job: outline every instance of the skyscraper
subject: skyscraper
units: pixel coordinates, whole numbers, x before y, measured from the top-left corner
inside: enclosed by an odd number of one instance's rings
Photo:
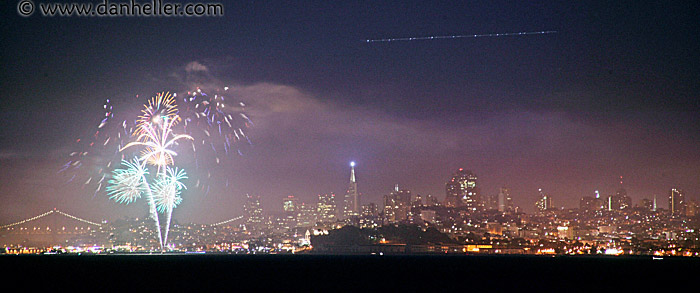
[[[415,208],[419,208],[423,206],[423,202],[422,197],[420,194],[417,194],[412,202],[412,206]]]
[[[298,202],[296,198],[292,195],[288,196],[283,201],[283,210],[286,212],[295,212],[298,207]]]
[[[580,199],[579,204],[579,208],[582,213],[588,213],[592,211],[596,210],[594,206],[594,198],[591,196],[585,196]]]
[[[317,212],[316,205],[304,203],[299,203],[296,208],[296,215],[297,223],[296,221],[298,227],[312,227],[316,224],[317,220]]]
[[[430,194],[428,194],[426,198],[426,206],[439,206],[440,204],[438,198]]]
[[[351,173],[349,186],[345,196],[344,201],[343,218],[346,219],[355,216],[359,216],[361,212],[361,207],[359,194],[357,189],[357,185],[354,168],[356,162],[350,162],[351,169]]]
[[[318,220],[319,222],[328,223],[335,222],[337,218],[336,217],[336,208],[337,210],[336,202],[334,194],[325,194],[318,196],[318,201],[317,208]]]
[[[639,207],[641,207],[649,211],[653,211],[654,210],[653,205],[653,201],[645,198],[646,199],[642,199],[641,204],[640,202]]]
[[[631,207],[631,198],[627,194],[626,190],[623,188],[619,188],[614,195],[609,196],[606,202],[606,209],[610,211],[615,210],[621,210],[626,209]]]
[[[593,206],[594,206],[596,211],[600,210],[604,210],[606,207],[607,206],[603,198],[602,199],[598,190],[595,190],[595,198],[593,201]]]
[[[284,224],[284,228],[287,230],[297,226],[297,217],[298,215],[299,205],[297,200],[292,194],[283,200],[283,209],[284,211],[282,216]]]
[[[412,205],[411,200],[412,198],[410,190],[399,189],[398,184],[394,187],[394,191],[387,195],[384,195],[383,202],[383,214],[385,223],[392,223],[404,221],[408,219],[410,215]]]
[[[246,200],[243,207],[244,215],[244,219],[249,230],[250,229],[261,229],[264,221],[262,208],[260,199],[260,195],[254,195],[246,194]]]
[[[620,188],[616,193],[619,203],[619,209],[624,210],[632,207],[632,201],[631,197],[629,197],[626,190],[622,188]]]
[[[554,207],[552,205],[552,200],[551,196],[544,193],[541,188],[539,190],[538,188],[539,194],[540,199],[536,202],[536,206],[539,211],[545,211]]]
[[[487,210],[498,210],[498,194],[493,194],[489,195],[486,194],[482,195],[482,201],[484,204],[484,208]]]
[[[669,211],[672,217],[683,215],[685,214],[686,203],[684,199],[684,194],[682,190],[674,188],[672,188],[669,193]]]
[[[469,210],[474,211],[480,209],[483,205],[482,201],[481,201],[479,189],[477,185],[477,176],[470,171],[460,168],[446,184],[446,194],[445,205],[452,207],[459,207],[466,206]]]
[[[369,204],[362,205],[362,210],[361,215],[364,217],[376,217],[378,214],[378,209],[377,204],[373,203],[369,203]]]
[[[501,212],[513,212],[513,204],[509,189],[505,187],[501,187],[499,191],[498,198],[498,211]]]
[[[700,206],[697,201],[691,200],[690,199],[687,203],[686,207],[686,211],[685,215],[688,217],[693,217],[697,216],[700,211]]]

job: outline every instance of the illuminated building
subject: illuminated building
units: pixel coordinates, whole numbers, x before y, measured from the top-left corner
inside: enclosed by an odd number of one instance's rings
[[[292,194],[283,200],[283,213],[280,217],[283,229],[288,230],[292,228],[297,226],[297,221],[298,203],[296,198]]]
[[[620,188],[616,193],[616,198],[618,202],[617,205],[620,210],[624,210],[632,207],[632,202],[631,197],[629,197],[626,190],[622,188]]]
[[[572,227],[564,226],[558,226],[557,229],[557,236],[560,238],[564,239],[568,238],[569,239],[573,239],[575,234],[574,235],[574,230]]]
[[[649,211],[654,211],[654,204],[652,200],[648,199],[643,199],[640,206]]]
[[[631,198],[627,194],[626,190],[620,187],[614,195],[608,196],[606,203],[606,207],[608,211],[617,210],[623,210],[631,207],[632,205]]]
[[[490,210],[497,210],[498,208],[498,194],[493,194],[495,195],[485,195],[482,197],[484,204],[485,209]]]
[[[350,162],[351,170],[351,174],[349,186],[344,198],[343,215],[344,219],[350,218],[354,216],[359,216],[361,212],[360,197],[358,192],[357,185],[354,168],[356,162]]]
[[[279,221],[279,228],[281,228],[281,231],[289,231],[293,228],[297,226],[297,221],[296,214],[292,213],[285,213],[282,215],[278,216],[277,221]]]
[[[510,193],[509,189],[505,187],[501,187],[498,194],[498,211],[501,212],[505,212],[509,213],[514,211],[513,202]]]
[[[489,234],[496,235],[503,235],[503,226],[501,223],[495,222],[489,222],[487,223],[486,224],[486,230]]]
[[[434,210],[429,210],[423,209],[425,210],[421,210],[421,214],[420,215],[421,219],[425,222],[431,223],[435,223],[436,221],[436,211]]]
[[[246,194],[246,200],[244,204],[243,209],[246,226],[250,229],[261,229],[264,221],[262,208],[260,199],[260,195],[254,195]]]
[[[595,193],[595,198],[593,201],[593,206],[596,211],[605,209],[606,205],[604,201],[600,196],[600,194],[598,190],[596,190]]]
[[[414,207],[421,207],[423,205],[422,196],[419,194],[418,193],[412,203],[413,208]]]
[[[539,199],[535,204],[538,210],[541,211],[545,211],[553,208],[552,203],[552,199],[550,195],[548,195],[544,194],[541,188],[539,190],[538,188],[540,198]]]
[[[446,194],[445,205],[451,207],[459,207],[466,206],[469,210],[474,211],[480,209],[483,205],[482,201],[481,201],[479,189],[477,185],[477,176],[470,171],[460,168],[446,184]]]
[[[317,212],[319,222],[328,223],[335,222],[337,218],[336,215],[337,206],[336,205],[335,195],[333,194],[318,195]]]
[[[362,205],[361,217],[359,218],[357,223],[360,228],[375,228],[381,225],[381,219],[379,216],[379,208],[377,204],[373,203]]]
[[[368,204],[362,205],[362,210],[361,215],[364,217],[374,217],[378,215],[378,208],[376,204],[374,203],[370,203]]]
[[[700,212],[700,207],[696,201],[692,200],[689,200],[686,206],[686,210],[685,215],[688,217],[693,217],[697,216]]]
[[[317,220],[317,210],[315,205],[303,203],[297,205],[296,211],[297,227],[312,227],[316,224]]]
[[[430,194],[428,194],[426,198],[426,206],[439,206],[440,204],[439,200],[434,196]]]
[[[686,207],[686,203],[684,199],[684,195],[683,191],[679,189],[674,188],[669,191],[669,211],[672,217],[680,216],[685,214]]]
[[[292,195],[289,196],[283,200],[283,210],[286,212],[295,212],[297,208],[298,204],[297,199]]]
[[[630,197],[626,195],[620,199],[620,209],[623,210],[627,209],[632,207],[632,202],[631,197]]]
[[[591,196],[585,196],[580,199],[579,204],[579,208],[582,212],[587,213],[596,210],[596,208],[594,204],[595,200],[595,198]]]
[[[581,198],[579,204],[579,208],[582,212],[587,213],[593,213],[600,210],[607,209],[607,200],[604,202],[600,197],[598,190],[595,190],[595,197],[589,196],[585,196]]]
[[[411,210],[411,194],[409,190],[400,190],[397,183],[393,192],[387,195],[384,195],[383,206],[384,204],[383,211],[384,221],[387,223],[392,223],[399,222],[407,220],[410,214]]]

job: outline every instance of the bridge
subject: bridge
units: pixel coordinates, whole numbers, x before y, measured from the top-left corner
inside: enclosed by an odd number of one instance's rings
[[[13,223],[0,226],[0,230],[4,229],[9,228],[30,222],[35,221],[42,218],[54,213],[57,213],[66,217],[72,219],[85,223],[96,226],[101,226],[101,224],[90,221],[77,217],[71,215],[63,212],[54,208],[54,209],[39,215]]]
[[[102,230],[106,223],[100,223],[75,216],[54,208],[41,214],[12,223],[0,225],[0,245],[17,244],[22,243],[23,246],[35,246],[50,245],[64,243],[68,240]],[[241,220],[244,216],[240,216],[208,225],[210,227],[215,227]],[[48,216],[53,215],[69,220],[76,221],[74,225],[61,225],[57,223],[57,218]]]

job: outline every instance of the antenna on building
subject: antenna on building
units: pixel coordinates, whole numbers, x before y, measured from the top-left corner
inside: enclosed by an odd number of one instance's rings
[[[354,168],[356,164],[354,161],[352,161],[350,162],[351,170],[351,180],[349,181],[353,182],[357,182],[356,181],[355,175]]]

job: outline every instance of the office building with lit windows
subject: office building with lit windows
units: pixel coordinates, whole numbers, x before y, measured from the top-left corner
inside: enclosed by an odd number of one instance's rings
[[[384,195],[383,200],[383,217],[385,223],[393,223],[405,221],[409,218],[412,209],[411,194],[410,190],[400,189],[399,190],[398,183],[390,194]]]
[[[473,172],[460,168],[446,184],[446,192],[445,205],[449,207],[461,207],[466,206],[471,211],[475,211],[480,210],[483,205],[480,195],[479,188],[477,184],[477,177]]]
[[[552,202],[552,198],[551,196],[544,193],[541,188],[539,189],[538,190],[539,194],[539,198],[535,205],[538,211],[546,211],[553,208]]]
[[[684,193],[681,189],[673,188],[669,192],[669,211],[671,216],[674,217],[680,216],[685,214],[686,203],[684,199]]]
[[[246,194],[246,200],[243,207],[244,218],[246,225],[249,229],[260,229],[264,223],[264,219],[260,196],[256,195]]]
[[[336,198],[334,194],[325,194],[321,195],[318,195],[317,212],[317,221],[324,223],[331,223],[337,221],[337,211]]]
[[[509,188],[503,187],[499,188],[499,193],[497,197],[498,201],[498,211],[500,212],[509,213],[514,211],[514,207],[512,197],[511,197]]]

